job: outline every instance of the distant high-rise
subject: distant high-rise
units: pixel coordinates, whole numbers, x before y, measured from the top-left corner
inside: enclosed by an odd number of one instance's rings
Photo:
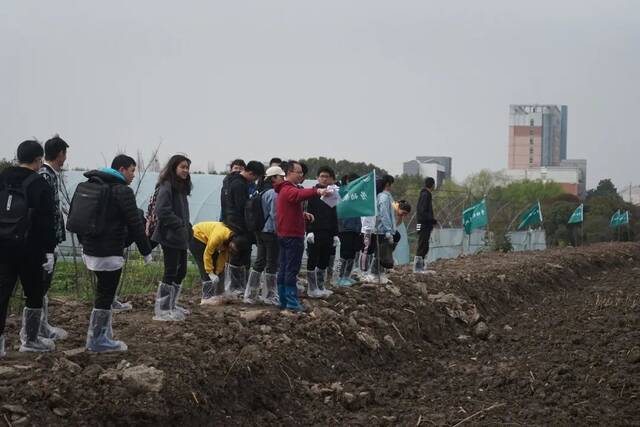
[[[509,150],[508,169],[503,172],[509,181],[516,181],[525,179],[530,180],[555,181],[566,191],[581,197],[586,193],[587,161],[584,159],[567,159],[567,135],[568,109],[566,105],[559,106],[553,105],[510,105]]]
[[[562,160],[567,158],[567,127],[568,111],[567,106],[545,105],[510,105],[509,152],[509,158],[508,165],[509,169],[522,169],[547,166],[559,166]]]
[[[417,175],[425,177],[432,177],[436,182],[436,187],[438,187],[445,181],[451,179],[452,169],[452,157],[436,156],[417,156],[415,160],[411,160],[403,163],[403,174],[408,175]]]

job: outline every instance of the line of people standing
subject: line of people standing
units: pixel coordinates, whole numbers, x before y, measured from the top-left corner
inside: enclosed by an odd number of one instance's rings
[[[160,174],[146,214],[137,206],[134,193],[130,186],[135,177],[137,164],[133,158],[122,154],[115,157],[110,166],[84,173],[87,180],[76,189],[68,214],[67,230],[77,233],[82,249],[82,257],[87,269],[95,273],[97,284],[96,295],[87,333],[86,349],[96,352],[127,350],[127,345],[113,337],[113,312],[132,308],[118,301],[117,290],[125,260],[125,249],[135,242],[147,266],[152,260],[152,248],[161,246],[164,268],[162,278],[157,287],[153,319],[161,321],[183,321],[190,312],[178,303],[186,273],[188,250],[193,255],[202,281],[202,305],[218,305],[232,300],[276,305],[283,309],[304,310],[299,300],[298,277],[306,244],[306,295],[311,298],[328,298],[333,292],[327,287],[332,278],[336,246],[340,245],[336,286],[350,286],[360,281],[386,282],[385,270],[394,267],[392,253],[400,238],[396,227],[412,208],[406,201],[394,202],[390,193],[394,178],[387,174],[377,181],[377,217],[338,219],[336,209],[321,199],[337,189],[336,173],[329,167],[319,167],[314,188],[302,188],[308,170],[301,162],[272,159],[267,169],[258,161],[235,160],[223,183],[220,220],[191,224],[188,200],[192,190],[189,158],[179,154],[172,156]],[[18,165],[0,173],[0,201],[14,217],[0,220],[0,356],[5,354],[4,329],[9,299],[19,277],[26,297],[21,334],[21,351],[52,351],[55,347],[54,341],[67,337],[66,331],[49,323],[47,294],[56,264],[55,247],[65,239],[65,226],[59,197],[60,177],[69,145],[56,135],[42,146],[36,141],[24,141],[17,149]],[[432,180],[427,181],[418,205],[418,252],[414,264],[415,272],[423,271],[429,236],[435,222],[431,205]],[[358,178],[354,173],[342,178],[340,184],[345,185]],[[251,262],[252,246],[257,248],[255,262]]]

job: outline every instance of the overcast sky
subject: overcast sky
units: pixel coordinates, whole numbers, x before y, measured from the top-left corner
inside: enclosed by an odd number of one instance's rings
[[[451,1],[297,0],[169,1],[165,0],[57,1],[1,0],[0,11],[0,157],[13,157],[18,142],[33,136],[43,140],[57,132],[70,143],[69,160],[71,166],[97,167],[119,149],[134,155],[139,148],[148,156],[161,140],[161,159],[182,151],[194,160],[193,168],[205,170],[210,160],[218,170],[235,157],[267,161],[271,156],[292,157],[324,156],[375,163],[395,173],[401,172],[402,162],[420,155],[453,156],[453,177],[460,179],[483,168],[498,170],[507,166],[508,106],[512,103],[566,104],[569,108],[568,156],[588,159],[588,186],[607,176],[620,188],[632,181],[639,184],[640,135],[635,130],[640,114],[640,1],[540,0],[533,2],[487,0]]]

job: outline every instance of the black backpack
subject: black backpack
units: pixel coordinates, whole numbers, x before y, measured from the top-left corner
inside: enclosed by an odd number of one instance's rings
[[[253,233],[262,231],[266,222],[262,205],[262,196],[264,191],[260,192],[256,191],[249,198],[245,205],[245,209],[244,213],[246,226],[248,231]]]
[[[0,243],[4,248],[19,247],[24,245],[28,237],[31,226],[32,209],[29,205],[28,200],[27,190],[30,184],[40,177],[36,172],[26,178],[21,184],[17,185],[6,184],[0,191]]]
[[[85,182],[78,184],[71,201],[66,227],[68,231],[83,236],[98,236],[102,234],[105,228],[106,222],[106,215],[109,202],[110,192],[110,185],[106,183],[101,179],[94,176]]]

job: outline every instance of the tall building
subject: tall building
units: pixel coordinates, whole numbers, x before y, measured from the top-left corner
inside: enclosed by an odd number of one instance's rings
[[[581,159],[567,159],[567,137],[568,109],[566,105],[559,106],[553,105],[510,105],[509,150],[508,168],[504,173],[509,181],[530,180],[552,181],[559,183],[564,190],[581,197],[586,193],[587,160]]]
[[[508,169],[521,169],[551,166],[559,166],[561,161],[567,158],[567,130],[568,110],[566,106],[546,105],[510,105],[509,150]]]
[[[424,177],[432,177],[436,182],[436,186],[438,187],[446,180],[450,180],[452,175],[452,157],[434,156],[417,156],[415,160],[411,160],[403,163],[403,174],[410,175],[418,175]]]

